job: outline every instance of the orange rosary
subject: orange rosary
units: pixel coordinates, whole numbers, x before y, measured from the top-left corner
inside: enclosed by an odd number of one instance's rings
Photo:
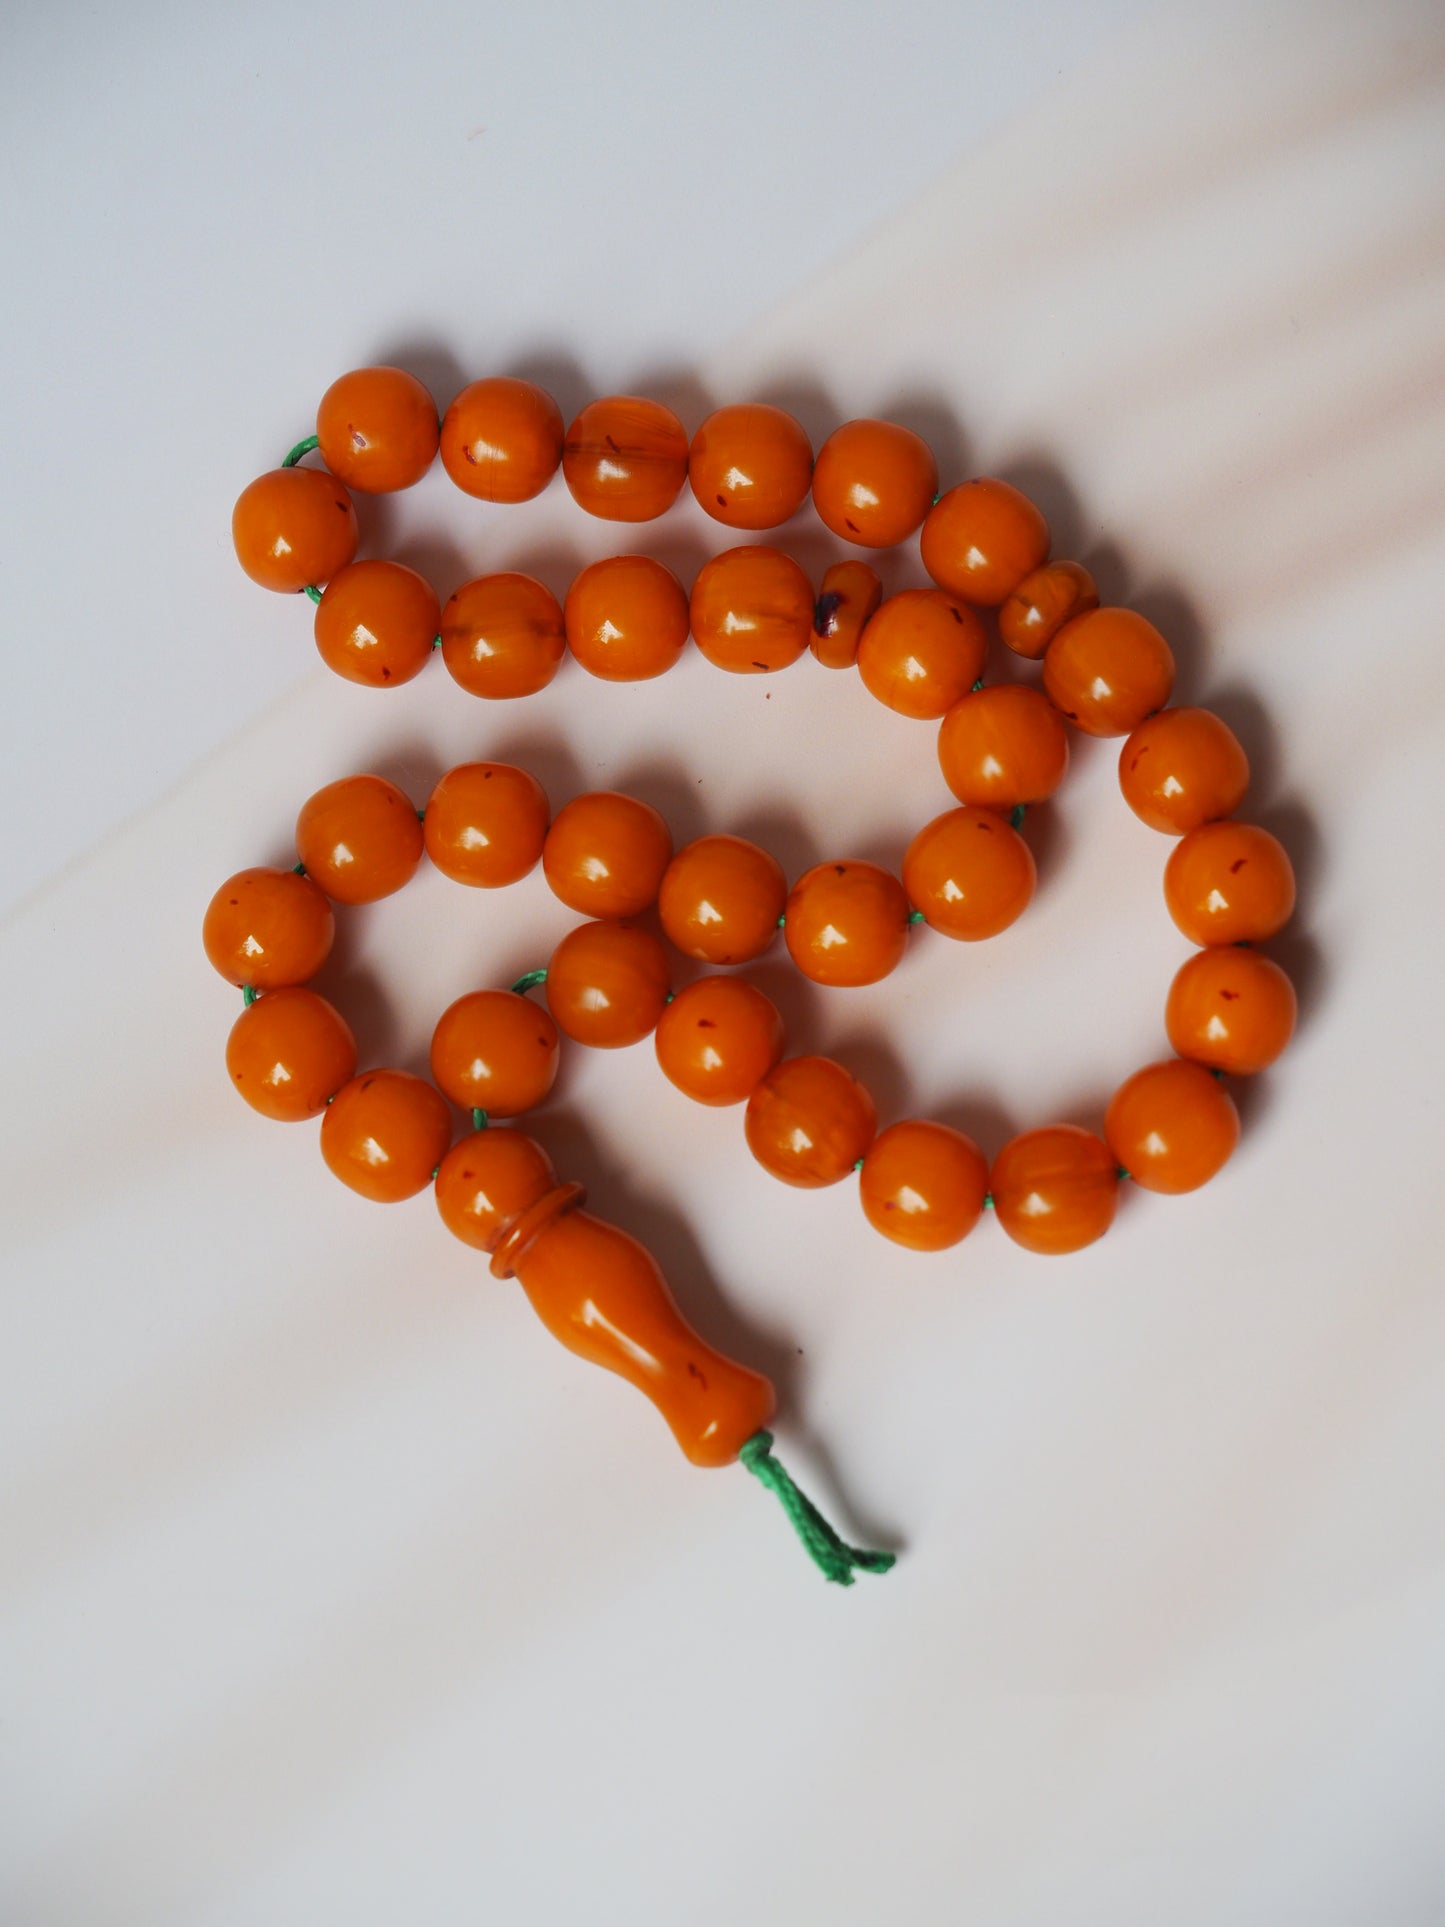
[[[826,1187],[856,1171],[866,1219],[897,1244],[933,1252],[959,1243],[989,1207],[1012,1240],[1040,1254],[1077,1251],[1109,1229],[1123,1178],[1164,1194],[1197,1189],[1234,1150],[1240,1123],[1223,1078],[1264,1070],[1288,1044],[1297,1014],[1290,979],[1255,947],[1286,924],[1296,894],[1288,855],[1265,830],[1234,820],[1250,775],[1239,741],[1206,709],[1169,707],[1175,666],[1165,638],[1134,611],[1105,607],[1081,564],[1049,560],[1049,528],[1033,502],[1003,480],[969,480],[940,494],[933,454],[910,430],[876,420],[844,423],[817,452],[792,416],[766,404],[719,408],[690,440],[669,408],[631,396],[590,403],[566,431],[552,397],[521,379],[484,379],[464,389],[440,421],[428,390],[403,370],[370,367],[340,378],[321,399],[315,434],[242,492],[232,519],[237,557],[263,587],[312,596],[317,650],[342,677],[380,689],[410,680],[435,651],[468,693],[503,699],[541,690],[569,652],[591,675],[622,682],[663,675],[691,640],[721,670],[770,674],[810,651],[826,668],[854,668],[873,697],[907,717],[939,722],[938,762],[957,804],[918,831],[895,874],[865,861],[822,862],[791,885],[770,853],[734,835],[706,835],[675,852],[666,822],[645,803],[610,791],[579,796],[557,812],[529,773],[500,763],[468,763],[445,774],[422,809],[380,776],[348,776],[313,795],[297,818],[295,869],[250,868],[221,885],[204,917],[206,955],[246,999],[226,1046],[231,1082],[259,1113],[290,1122],[319,1116],[322,1157],[362,1197],[393,1203],[431,1187],[444,1224],[521,1287],[556,1338],[646,1392],[693,1464],[742,1463],[777,1494],[808,1551],[830,1580],[889,1569],[893,1556],[846,1546],[771,1455],[772,1386],[710,1347],[685,1323],[652,1256],[628,1234],[592,1216],[534,1139],[498,1125],[540,1105],[556,1076],[560,1039],[610,1049],[652,1038],[664,1076],[698,1103],[741,1106],[752,1155],[785,1184]],[[1143,822],[1176,839],[1163,874],[1169,915],[1199,950],[1175,975],[1165,1010],[1173,1058],[1141,1068],[1112,1095],[1100,1134],[1064,1124],[1020,1133],[992,1161],[961,1131],[914,1118],[879,1128],[873,1098],[839,1062],[787,1056],[779,1011],[736,967],[760,957],[779,933],[802,974],[829,987],[877,983],[900,962],[915,923],[962,941],[994,937],[1025,911],[1036,884],[1023,813],[1054,795],[1069,766],[1068,728],[1122,738],[1119,786]],[[359,534],[350,493],[399,490],[420,480],[438,451],[453,482],[478,500],[518,503],[539,494],[560,467],[574,499],[599,518],[640,523],[664,514],[686,482],[713,519],[744,531],[775,528],[811,499],[831,533],[861,548],[888,548],[915,535],[932,584],[884,597],[875,571],[857,558],[828,568],[818,593],[793,558],[761,542],[709,560],[688,593],[667,568],[641,554],[608,558],[580,571],[562,603],[528,575],[486,574],[440,599],[423,577],[393,561],[354,559]],[[555,895],[586,919],[513,988],[472,990],[444,1011],[431,1039],[431,1082],[396,1069],[359,1070],[346,1019],[307,985],[333,944],[333,904],[367,904],[401,888],[424,856],[459,884],[497,889],[541,866]],[[990,609],[1007,648],[1042,665],[1042,686],[983,684]],[[673,993],[666,941],[709,971]],[[455,1143],[453,1106],[473,1127]]]

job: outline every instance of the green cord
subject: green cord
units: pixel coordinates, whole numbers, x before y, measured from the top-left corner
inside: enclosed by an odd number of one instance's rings
[[[924,914],[921,910],[914,909],[909,913],[908,922],[911,924],[917,924],[925,920]]]
[[[547,973],[545,968],[539,968],[526,973],[511,986],[512,993],[520,995],[524,995],[531,989],[540,985],[546,981]]]
[[[1011,827],[1016,831],[1022,830],[1026,815],[1026,805],[1017,803],[1011,810],[1009,819]]]
[[[257,1001],[258,994],[257,990],[249,984],[242,987],[244,1005],[248,1008]]]
[[[318,447],[319,437],[314,434],[297,443],[282,460],[281,467],[286,468],[294,467],[304,456]]]
[[[803,1547],[826,1578],[841,1585],[852,1585],[855,1568],[879,1575],[888,1571],[897,1563],[892,1553],[863,1550],[847,1545],[801,1490],[778,1460],[771,1456],[773,1435],[765,1429],[757,1432],[743,1444],[738,1458],[748,1471],[777,1496]]]
[[[485,1109],[474,1107],[471,1112],[473,1131],[481,1131],[488,1128],[488,1115]]]
[[[313,585],[306,585],[302,592],[306,594],[313,602],[319,604],[322,598],[322,591]]]

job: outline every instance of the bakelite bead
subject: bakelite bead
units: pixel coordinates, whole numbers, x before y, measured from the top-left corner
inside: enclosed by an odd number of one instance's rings
[[[654,1038],[659,1067],[677,1088],[696,1101],[715,1107],[742,1103],[781,1059],[785,1041],[782,1020],[773,1003],[753,985],[735,976],[706,976],[682,990],[661,1014]]]
[[[1035,862],[1026,843],[1003,818],[990,810],[965,806],[937,817],[916,834],[905,855],[902,874],[907,898],[934,930],[956,939],[975,941],[995,936],[1018,918],[1032,897],[1036,881]]]
[[[227,1069],[238,1092],[258,1113],[279,1121],[299,1121],[318,1115],[356,1070],[357,1052],[354,1036],[343,1017],[325,999],[306,988],[288,987],[266,992],[240,1014],[231,1029],[226,1050]]]
[[[1226,945],[1264,940],[1277,933],[1292,916],[1296,893],[1292,865],[1280,842],[1263,829],[1242,822],[1207,822],[1184,836],[1171,852],[1164,871],[1164,896],[1169,913],[1182,934],[1199,945]]]
[[[1171,650],[1156,628],[1133,610],[1107,606],[1080,615],[1064,625],[1051,641],[1043,660],[1043,682],[1049,698],[1069,721],[1086,733],[1096,736],[1127,735],[1168,702],[1176,671]]]
[[[430,1066],[433,1079],[443,1094],[463,1110],[482,1109],[493,1119],[517,1116],[541,1103],[553,1086],[560,1058],[557,1027],[546,1010],[514,991],[491,989],[468,993],[451,1004],[436,1023],[430,1047]]]
[[[467,692],[490,699],[518,698],[535,693],[551,682],[566,650],[562,610],[546,586],[522,573],[506,572],[476,578],[456,590],[443,609],[441,622],[442,654],[448,671]]]
[[[627,923],[604,921],[583,924],[561,940],[547,966],[546,991],[549,1009],[559,1028],[574,1041],[600,1048],[619,1048],[638,1042],[653,1031],[664,1008],[669,990],[669,968],[663,944],[648,931]]]
[[[244,572],[262,587],[290,594],[327,582],[354,558],[359,530],[348,490],[330,474],[315,468],[297,466],[269,471],[248,485],[235,504],[232,520],[233,545]]]
[[[688,442],[684,428],[674,412],[658,402],[636,397],[616,396],[593,401],[578,414],[567,431],[562,461],[565,484],[581,507],[602,519],[639,523],[657,518],[671,506],[688,475]]]
[[[1047,559],[1050,541],[1048,522],[1035,504],[1017,488],[999,479],[981,478],[962,483],[946,492],[927,514],[920,537],[921,558],[926,571],[942,589],[980,606],[998,607]]]
[[[541,784],[527,772],[507,764],[480,762],[454,767],[440,779],[427,803],[423,827],[426,852],[436,867],[453,881],[475,887],[494,888],[511,884],[529,873],[540,860],[549,823],[549,803]]]
[[[1032,661],[1042,658],[1054,636],[1065,623],[1099,606],[1098,587],[1089,571],[1074,561],[1055,561],[1037,569],[1023,579],[998,609],[999,638],[1015,653]]]
[[[812,494],[818,516],[835,535],[864,547],[888,548],[907,539],[922,523],[939,485],[935,456],[921,437],[899,425],[864,417],[847,422],[834,431],[820,448],[813,471]]]
[[[526,380],[500,377],[476,381],[462,390],[451,403],[441,424],[440,447],[443,464],[452,481],[469,496],[493,503],[517,503],[533,498],[547,486],[562,459],[563,421],[555,400],[542,388]]]
[[[685,955],[715,965],[745,963],[761,955],[773,942],[788,894],[782,868],[771,854],[748,840],[724,833],[696,839],[676,854],[662,878],[658,898],[660,920],[666,936]]]
[[[699,650],[718,667],[738,674],[778,671],[794,662],[808,645],[812,630],[815,602],[809,579],[795,560],[771,546],[759,544],[728,550],[706,562],[695,580],[690,597],[691,629]]]
[[[1134,1074],[1114,1093],[1106,1114],[1104,1134],[1115,1161],[1144,1189],[1171,1194],[1190,1192],[1211,1179],[1230,1157],[1238,1141],[1240,1125],[1236,1107],[1221,1083],[1199,1064],[1175,1058],[1149,1065]]]
[[[693,493],[703,509],[717,521],[750,531],[771,528],[790,520],[808,496],[814,463],[809,438],[795,418],[782,409],[764,403],[722,407],[705,420],[692,440],[687,469]]]
[[[1061,1125],[1028,1131],[1015,1137],[1000,1151],[992,1170],[990,1188],[998,1222],[1007,1235],[1030,1251],[1053,1256],[1076,1251],[1099,1239],[1109,1227],[1116,1213],[1119,1183],[1114,1155],[1102,1139],[1093,1133],[1073,1126]]]
[[[876,1132],[876,1108],[870,1094],[842,1065],[821,1056],[803,1056],[782,1061],[758,1084],[748,1102],[744,1130],[753,1156],[775,1177],[800,1188],[820,1188],[840,1181],[865,1154]]]
[[[452,1117],[445,1100],[428,1081],[399,1070],[374,1070],[353,1078],[338,1091],[322,1118],[320,1140],[323,1157],[334,1175],[359,1194],[375,1202],[397,1202],[416,1195],[430,1184],[452,1140]]]
[[[870,565],[857,559],[832,565],[824,574],[815,607],[810,647],[817,660],[827,668],[844,669],[855,665],[861,635],[882,601],[882,581]]]
[[[1284,971],[1275,962],[1249,949],[1229,946],[1202,950],[1183,964],[1171,984],[1166,1005],[1166,1027],[1170,1043],[1178,1055],[1231,1074],[1252,1075],[1266,1068],[1276,1060],[1291,1040],[1298,1014],[1294,988]]]
[[[395,785],[376,775],[357,775],[336,781],[315,793],[303,806],[296,825],[296,848],[308,876],[334,901],[355,905],[377,900],[398,891],[412,877],[424,849],[422,825],[411,802]]]
[[[453,1145],[441,1162],[435,1182],[435,1198],[442,1221],[458,1239],[476,1249],[491,1253],[511,1225],[558,1185],[557,1173],[549,1156],[533,1139],[517,1130],[489,1128],[466,1135]]]
[[[306,982],[319,970],[333,948],[334,916],[329,898],[310,877],[270,866],[256,866],[233,875],[214,893],[203,920],[203,944],[211,965],[231,984],[269,990]]]
[[[688,596],[675,576],[659,562],[638,554],[603,559],[582,570],[573,580],[564,604],[565,637],[574,657],[590,674],[609,681],[628,682],[653,678],[673,667],[687,642],[690,624]]]
[[[860,1198],[865,1215],[874,1228],[893,1241],[913,1250],[936,1251],[958,1244],[973,1228],[983,1211],[989,1175],[987,1162],[977,1145],[963,1133],[933,1121],[904,1120],[880,1132],[865,1155],[860,1176]]]
[[[909,931],[909,903],[900,880],[878,866],[860,860],[817,864],[796,881],[786,901],[784,935],[788,950],[799,970],[813,981],[826,986],[851,987],[875,983],[890,973],[903,958]]]
[[[1042,802],[1056,793],[1070,762],[1068,733],[1056,709],[1038,689],[1018,684],[998,684],[964,695],[942,720],[937,747],[940,766],[948,787],[961,802],[1001,810]]]
[[[857,650],[857,667],[862,681],[876,699],[903,715],[923,721],[941,717],[970,690],[983,671],[987,646],[985,632],[974,611],[940,590],[912,589],[887,597],[867,624]]]
[[[661,815],[650,805],[620,793],[604,791],[582,795],[566,805],[553,820],[543,847],[543,869],[552,892],[572,909],[596,919],[633,917],[656,901],[660,882],[673,853],[670,831]]]
[[[353,370],[330,385],[318,406],[316,429],[320,454],[330,472],[349,488],[368,493],[390,492],[412,486],[427,472],[438,448],[437,404],[422,382],[408,372],[383,365]]]
[[[1215,714],[1202,708],[1184,707],[1163,710],[1141,723],[1125,741],[1119,757],[1119,783],[1126,802],[1145,824],[1163,833],[1178,836],[1233,813],[1243,799],[1249,783],[1249,762],[1235,735]]]
[[[314,633],[317,649],[328,667],[344,678],[369,687],[392,687],[412,679],[429,660],[439,628],[440,606],[436,592],[416,571],[386,559],[352,562],[332,577],[314,613]]]

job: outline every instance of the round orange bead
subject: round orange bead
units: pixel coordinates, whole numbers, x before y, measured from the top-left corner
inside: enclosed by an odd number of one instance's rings
[[[975,941],[995,936],[1018,918],[1031,899],[1036,883],[1035,862],[1026,843],[1002,817],[987,809],[966,806],[938,816],[914,837],[903,862],[903,882],[907,897],[934,930],[957,939]]]
[[[1048,525],[1041,511],[1026,495],[1006,482],[990,478],[970,480],[947,491],[929,511],[920,536],[921,559],[929,575],[943,589],[971,603],[994,608],[1003,603],[1047,558],[1050,540]]]
[[[972,610],[941,591],[913,589],[887,597],[864,629],[855,659],[863,683],[878,700],[903,715],[924,721],[941,717],[970,690],[983,671],[987,646],[983,627]]]
[[[529,873],[540,859],[549,823],[549,803],[541,784],[525,770],[499,763],[481,762],[458,766],[441,777],[427,804],[423,826],[425,848],[434,865],[451,880],[474,887],[495,888],[511,884]]]
[[[1020,582],[999,608],[998,624],[1001,641],[1018,655],[1034,660],[1042,658],[1055,634],[1068,621],[1099,606],[1097,583],[1087,569],[1073,561],[1056,561],[1035,570]]]
[[[654,1039],[659,1066],[671,1082],[688,1096],[707,1105],[724,1106],[743,1102],[781,1059],[784,1046],[783,1022],[774,1005],[760,990],[740,977],[709,975],[682,990],[661,1014]]]
[[[415,1195],[430,1185],[452,1138],[452,1116],[440,1092],[423,1079],[398,1070],[382,1069],[356,1076],[338,1091],[322,1118],[320,1141],[323,1157],[334,1175],[362,1196],[377,1202],[397,1202]]]
[[[704,510],[718,522],[750,530],[772,528],[792,518],[806,498],[812,481],[812,447],[802,426],[786,411],[764,403],[724,406],[708,417],[693,437],[687,469],[693,493]]]
[[[1073,1252],[1097,1240],[1111,1226],[1117,1206],[1118,1182],[1115,1158],[1107,1145],[1094,1133],[1072,1126],[1060,1125],[1024,1132],[1008,1142],[994,1162],[990,1188],[999,1225],[1016,1242],[1032,1252],[1051,1255]]]
[[[1146,1066],[1120,1085],[1110,1102],[1105,1121],[1105,1136],[1114,1159],[1145,1189],[1172,1194],[1191,1192],[1212,1178],[1230,1157],[1238,1141],[1240,1126],[1236,1106],[1219,1081],[1200,1065],[1175,1058]]]
[[[1182,835],[1204,824],[1232,814],[1244,797],[1249,783],[1249,762],[1236,737],[1216,715],[1199,707],[1164,709],[1142,722],[1125,741],[1119,757],[1119,782],[1127,804],[1147,825],[1169,835]]]
[[[476,578],[460,587],[446,603],[441,620],[442,656],[451,675],[470,694],[493,699],[515,698],[535,693],[551,682],[566,650],[562,610],[548,588],[524,573],[506,572]]]
[[[691,628],[699,650],[718,667],[736,673],[772,672],[792,664],[808,645],[813,626],[814,596],[806,574],[792,558],[772,547],[762,544],[729,549],[706,563],[695,580],[690,599]]]
[[[276,592],[293,593],[327,582],[352,560],[357,546],[358,530],[354,508],[344,485],[320,469],[296,466],[269,471],[250,483],[237,500],[232,517],[233,545],[242,568],[253,581]]]
[[[1270,1066],[1287,1046],[1294,1032],[1298,1008],[1293,987],[1285,972],[1271,960],[1249,949],[1230,946],[1199,951],[1180,968],[1171,985],[1166,1006],[1166,1027],[1170,1043],[1179,1055],[1205,1066],[1240,1075],[1252,1075]]]
[[[467,495],[492,503],[515,503],[531,499],[542,491],[555,473],[562,457],[563,423],[557,404],[543,388],[522,379],[498,377],[472,382],[454,398],[443,420],[439,442],[443,464],[452,481]]]
[[[256,866],[235,874],[218,889],[207,908],[203,924],[203,942],[210,964],[231,984],[267,990],[303,983],[315,975],[329,955],[334,937],[334,915],[327,896],[310,877],[269,866]]]
[[[721,834],[697,839],[678,852],[663,875],[657,900],[664,933],[683,954],[714,965],[745,963],[761,955],[772,944],[788,893],[784,873],[775,858],[757,845],[736,836]]]
[[[568,488],[581,507],[599,518],[629,522],[652,521],[671,506],[688,475],[688,442],[684,428],[674,412],[656,401],[617,395],[592,402],[579,413],[567,431],[563,455],[563,474]]]
[[[1206,823],[1184,836],[1170,854],[1164,873],[1164,895],[1169,914],[1185,936],[1199,945],[1224,945],[1263,940],[1277,933],[1291,917],[1295,903],[1295,881],[1289,857],[1275,837],[1253,825],[1227,821]]]
[[[947,785],[961,802],[1000,810],[1042,802],[1055,793],[1067,772],[1069,758],[1068,733],[1056,710],[1039,690],[1021,685],[999,684],[965,695],[946,715],[939,730],[938,758]]]
[[[673,667],[687,642],[690,623],[688,596],[670,570],[647,556],[631,555],[603,559],[582,570],[571,583],[564,606],[566,640],[576,660],[590,673],[607,681],[628,682],[653,678]]]
[[[975,1143],[963,1133],[929,1120],[904,1120],[882,1131],[865,1154],[860,1180],[860,1197],[864,1213],[876,1230],[897,1243],[913,1250],[936,1251],[958,1244],[981,1217],[988,1185],[988,1163]]]
[[[303,806],[296,824],[296,847],[308,875],[332,900],[355,905],[377,900],[398,891],[412,876],[423,852],[423,828],[410,801],[396,786],[376,775],[357,775],[336,781],[315,793]]]
[[[671,835],[663,818],[652,806],[622,794],[604,791],[582,795],[566,805],[553,821],[543,847],[543,869],[553,893],[571,908],[595,919],[633,917],[656,901],[660,882],[673,853]]]
[[[745,1115],[745,1133],[751,1153],[773,1176],[800,1188],[818,1188],[841,1181],[864,1155],[876,1132],[876,1108],[870,1094],[842,1065],[821,1056],[801,1056],[780,1062],[753,1090]]]
[[[483,990],[464,995],[449,1006],[435,1026],[430,1049],[431,1076],[444,1095],[464,1110],[479,1109],[496,1118],[517,1116],[543,1102],[555,1079],[559,1060],[558,1030],[548,1012],[521,995],[508,990]]]
[[[853,667],[864,630],[882,601],[882,583],[877,573],[866,563],[852,559],[832,566],[824,574],[814,610],[813,632],[809,646],[817,660],[829,669]]]
[[[265,993],[238,1016],[228,1038],[226,1057],[228,1072],[237,1091],[258,1113],[279,1121],[300,1121],[320,1114],[330,1098],[355,1074],[357,1059],[356,1043],[348,1024],[329,1002],[306,988],[288,987]]]
[[[351,371],[330,385],[316,411],[319,451],[330,472],[351,489],[369,493],[389,492],[411,486],[426,473],[438,449],[437,404],[422,382],[407,372],[393,367],[377,366]]]
[[[516,1130],[490,1128],[466,1135],[451,1147],[441,1162],[435,1182],[435,1196],[440,1215],[447,1228],[464,1243],[476,1249],[491,1253],[522,1214],[558,1186],[558,1176],[550,1157],[533,1139]]]
[[[879,981],[899,964],[906,948],[909,928],[909,903],[900,880],[878,866],[860,860],[818,864],[798,879],[787,898],[784,931],[787,948],[800,971],[815,982],[834,987],[862,986]]]
[[[329,668],[346,679],[370,687],[396,686],[416,676],[432,654],[441,610],[437,594],[419,573],[386,559],[351,562],[332,577],[314,613],[314,635],[318,651]]]
[[[582,924],[559,942],[547,966],[546,989],[549,1008],[559,1028],[574,1041],[600,1048],[619,1048],[638,1042],[654,1030],[667,1001],[669,973],[665,948],[650,932],[627,923],[604,921]]]
[[[1167,702],[1173,686],[1175,668],[1172,653],[1157,629],[1134,610],[1106,606],[1086,613],[1063,625],[1049,645],[1043,663],[1043,681],[1049,698],[1067,719],[1084,732],[1096,736],[1126,735]]]
[[[813,471],[812,496],[819,517],[835,535],[865,547],[884,548],[902,542],[921,525],[939,485],[935,456],[921,437],[900,425],[865,418],[848,421],[833,432],[820,448]]]

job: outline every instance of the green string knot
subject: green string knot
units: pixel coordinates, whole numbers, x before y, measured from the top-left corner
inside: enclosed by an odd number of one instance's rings
[[[738,1457],[747,1470],[776,1495],[806,1552],[828,1580],[843,1585],[853,1585],[855,1569],[877,1574],[887,1573],[895,1564],[895,1554],[854,1548],[845,1542],[800,1489],[780,1462],[770,1455],[774,1436],[764,1428],[745,1441]]]

